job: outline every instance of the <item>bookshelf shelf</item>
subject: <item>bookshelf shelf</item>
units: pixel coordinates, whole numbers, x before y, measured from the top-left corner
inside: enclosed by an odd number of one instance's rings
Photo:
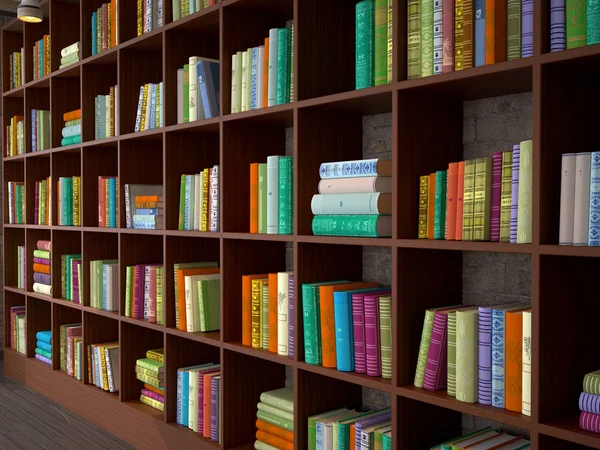
[[[540,433],[557,438],[576,443],[585,446],[588,448],[600,449],[600,439],[597,434],[586,431],[579,428],[579,423],[578,418],[571,418],[549,424],[540,424]]]

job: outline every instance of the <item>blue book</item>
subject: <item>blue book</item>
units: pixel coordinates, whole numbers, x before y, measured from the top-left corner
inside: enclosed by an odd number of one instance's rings
[[[219,94],[219,62],[217,61],[203,59],[198,62],[197,68],[199,79],[198,85],[199,87],[205,118],[212,118],[220,115],[218,102]],[[257,78],[257,84],[259,81]]]
[[[475,0],[475,36],[474,40],[475,52],[475,66],[484,66],[486,57],[485,52],[485,28],[486,28],[485,24],[486,4],[485,0]]]
[[[206,81],[206,73],[209,68],[210,62],[199,60],[197,65],[198,81],[199,94],[202,100],[202,105],[204,113],[204,117],[207,119],[214,117],[211,113],[208,94],[208,89]]]
[[[589,218],[588,246],[600,246],[600,151],[598,152],[592,152],[591,159],[590,199]]]
[[[52,334],[50,330],[46,331],[40,331],[36,333],[36,340],[44,342],[48,344],[51,344],[52,340]]]
[[[97,53],[97,12],[93,12],[92,17],[92,26],[91,24],[92,32],[92,50],[91,48],[92,55],[96,55]]]
[[[157,208],[140,208],[136,209],[136,214],[139,215],[158,215],[159,213],[159,209]]]
[[[38,340],[36,343],[36,347],[48,352],[51,352],[52,350],[52,345],[42,341]]]
[[[183,373],[182,369],[177,369],[177,394],[176,423],[182,426],[182,402],[183,388],[182,390],[183,382]]]
[[[44,76],[44,70],[45,64],[44,60],[45,58],[44,43],[44,39],[39,40],[39,46],[38,46],[40,54],[38,67],[38,76],[40,77]]]
[[[190,15],[195,13],[196,11],[196,4],[195,0],[190,0],[189,3],[189,9]]]
[[[149,129],[154,129],[155,127],[156,113],[156,84],[151,83],[150,86],[149,92],[151,105],[150,110],[150,124]]]
[[[116,228],[116,178],[113,177],[109,179],[109,227]]]
[[[188,368],[182,372],[182,424],[183,426],[188,427],[189,423],[189,406],[188,408],[189,402],[189,368]],[[188,387],[187,389],[184,387]]]
[[[257,109],[257,95],[258,89],[257,91],[258,73],[258,47],[252,48],[251,71],[251,96],[250,109],[252,110]]]

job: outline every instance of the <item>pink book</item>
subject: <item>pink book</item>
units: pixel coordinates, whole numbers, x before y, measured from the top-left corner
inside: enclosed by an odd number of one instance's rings
[[[360,373],[367,373],[366,354],[365,341],[366,343],[365,332],[364,298],[364,293],[359,293],[355,294],[352,294],[352,310],[353,318],[354,340],[355,372]]]
[[[71,300],[75,303],[80,303],[79,298],[79,287],[78,282],[79,276],[78,269],[78,265],[82,261],[79,259],[75,259],[71,261],[71,269],[72,277],[73,293],[73,297]],[[69,289],[69,287],[66,288]]]
[[[580,417],[579,424],[581,429],[592,432],[596,433],[600,433],[600,414],[596,414],[587,412],[582,410]]]
[[[216,366],[211,368],[199,371],[198,376],[198,434],[203,436],[204,428],[204,398],[204,375],[206,374],[220,371],[220,366]]]
[[[35,204],[34,213],[34,224],[38,225],[39,213],[39,182],[35,182],[35,201],[34,206]]]
[[[364,295],[364,317],[365,327],[366,349],[366,356],[367,374],[370,376],[381,376],[380,334],[379,313],[379,300],[380,294]]]
[[[46,265],[50,266],[51,262],[49,259],[39,258],[35,257],[34,259],[33,257],[33,262],[36,263]]]
[[[442,21],[443,43],[443,73],[452,72],[454,69],[454,21],[455,23],[454,12],[455,4],[454,0],[443,0],[443,17]]]
[[[145,267],[144,265],[136,265],[134,270],[135,270],[134,298],[133,305],[133,317],[139,319],[143,318],[143,305],[144,289]]]
[[[156,272],[157,266],[152,266],[149,268],[150,272],[149,299],[148,310],[148,322],[156,323]]]
[[[42,240],[38,240],[37,245],[37,249],[42,250],[51,251],[51,241]]]
[[[492,182],[492,198],[491,202],[492,206],[491,217],[491,241],[495,242],[499,242],[500,226],[501,193],[502,160],[502,152],[494,152],[493,155]]]
[[[430,345],[428,355],[423,387],[428,390],[433,391],[446,388],[447,378],[447,330],[448,310],[444,311],[436,311],[434,319]]]
[[[160,395],[155,392],[151,391],[147,389],[142,389],[141,394],[151,398],[160,402],[164,404],[164,396]]]

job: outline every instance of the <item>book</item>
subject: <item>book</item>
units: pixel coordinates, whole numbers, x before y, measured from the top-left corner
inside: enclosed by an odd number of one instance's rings
[[[566,0],[550,0],[550,51],[552,52],[561,51],[566,49]]]
[[[500,218],[500,223],[499,242],[510,242],[511,211],[512,199],[512,152],[507,151],[502,153],[501,180],[501,195]]]
[[[532,141],[528,140],[520,143],[519,180],[518,218],[517,231],[517,243],[532,243],[532,188],[533,154]]]
[[[510,243],[517,243],[518,219],[519,180],[520,156],[520,145],[518,144],[513,146],[513,153],[512,162],[513,166],[512,175],[511,211],[510,228]]]
[[[391,160],[377,159],[368,159],[366,160],[361,160],[321,163],[319,170],[320,179],[349,178],[380,176],[392,177],[392,169]]]
[[[447,339],[448,335],[447,330],[449,310],[435,311],[433,321],[431,333],[430,344],[428,350],[426,366],[423,382],[423,388],[433,391],[443,389],[447,386]]]
[[[373,0],[363,0],[356,4],[356,46],[355,75],[356,73],[355,86],[356,90],[374,86],[374,35],[375,5]]]
[[[456,312],[456,327],[457,331],[456,338],[456,399],[468,403],[473,403],[477,402],[477,342],[478,310],[472,309],[460,310]]]
[[[600,433],[600,415],[591,413],[584,411],[582,411],[580,415],[579,424],[580,428],[584,430],[589,431],[596,433]]]
[[[445,221],[445,210],[447,201],[446,198],[446,182],[447,172],[443,170],[436,172],[435,204],[434,217],[434,239],[443,239],[445,235],[444,225]]]
[[[267,234],[279,234],[279,164],[280,156],[269,156],[267,159],[267,203],[266,207],[267,217]]]
[[[517,59],[521,57],[521,23],[522,15],[521,11],[522,7],[522,0],[507,0],[507,60]]]
[[[463,206],[463,221],[462,240],[467,241],[473,241],[474,221],[475,186],[475,178],[476,160],[466,160],[464,166],[464,183]]]
[[[584,376],[583,383],[583,392],[590,394],[596,395],[600,395],[600,370],[588,373]]]
[[[262,279],[252,279],[252,305],[251,303],[252,310],[252,348],[262,348],[262,292],[265,285],[268,285],[268,278]]]
[[[600,396],[596,395],[589,394],[585,392],[581,392],[579,399],[579,410],[595,414],[600,414]]]
[[[312,223],[312,230],[314,235],[335,236],[379,237],[387,237],[391,236],[391,216],[369,215],[320,215],[314,217]]]
[[[433,75],[433,0],[421,0],[421,7],[420,16],[421,22],[420,26],[421,36],[420,42],[421,52],[421,72],[420,76],[424,77]]]
[[[288,278],[288,356],[293,359],[295,355],[295,300],[295,292],[294,275],[290,274]]]
[[[294,219],[293,215],[294,207],[293,198],[294,200],[293,191],[294,182],[293,179],[293,158],[288,156],[281,156],[279,159],[279,171],[278,222],[278,230],[279,234],[293,234],[293,225]]]
[[[408,55],[407,59],[408,71],[408,79],[417,78],[421,76],[421,0],[408,0]]]
[[[500,226],[501,204],[502,178],[502,152],[494,152],[492,162],[492,174],[491,207],[491,235],[490,237],[492,242],[500,242]]]
[[[443,0],[433,0],[433,74],[441,74],[443,71]]]
[[[510,311],[506,313],[505,356],[506,354],[505,379],[505,404],[506,409],[517,412],[522,412],[522,373],[523,311]]]
[[[534,52],[534,0],[522,0],[521,35],[521,57],[523,58],[533,56]]]
[[[289,356],[289,277],[293,274],[290,272],[279,272],[277,278],[277,312],[278,316],[277,331],[277,354],[284,356]]]
[[[587,4],[586,0],[566,0],[566,48],[571,49],[587,45],[587,17],[586,8]]]
[[[311,204],[311,212],[315,215],[337,215],[346,215],[391,214],[392,210],[392,194],[384,194],[376,192],[376,193],[329,194],[325,195],[317,194],[312,197]]]
[[[575,186],[574,209],[573,244],[577,246],[587,245],[588,241],[589,221],[590,195],[591,169],[591,152],[576,153],[575,170]]]
[[[419,212],[418,235],[419,239],[427,239],[427,234],[428,216],[429,212],[428,208],[429,204],[429,175],[425,175],[420,177],[419,201]]]
[[[447,184],[448,188],[447,193],[446,213],[447,217],[446,222],[446,227],[445,240],[456,240],[456,226],[458,189],[459,163],[450,163],[448,167],[447,176]]]
[[[576,153],[568,153],[562,155],[561,170],[561,186],[560,209],[559,245],[573,245],[574,221],[575,195],[576,167]]]
[[[490,240],[491,234],[491,211],[492,177],[492,158],[477,158],[475,162],[475,185],[473,211],[473,241],[486,241]]]
[[[522,412],[524,415],[531,416],[531,379],[532,351],[532,313],[530,309],[529,311],[523,311],[522,318]]]
[[[486,0],[475,0],[475,11],[474,44],[475,49],[474,54],[474,65],[476,67],[485,65],[486,55],[486,17],[487,13],[486,4]]]
[[[454,42],[455,32],[454,28],[455,24],[455,8],[453,0],[442,0],[442,37],[443,41],[442,46],[442,72],[446,73],[454,71]]]
[[[593,152],[591,156],[591,167],[590,171],[591,175],[590,182],[590,195],[589,216],[588,239],[588,246],[600,246],[600,152]],[[562,201],[562,184],[561,187],[561,226],[563,221],[562,214],[563,214]]]

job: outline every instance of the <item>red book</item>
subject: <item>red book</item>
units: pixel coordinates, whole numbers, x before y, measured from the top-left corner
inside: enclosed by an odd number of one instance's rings
[[[423,388],[432,391],[443,389],[447,386],[447,327],[448,313],[452,310],[436,311],[435,313],[431,339],[428,355]]]
[[[220,372],[220,367],[215,367],[198,371],[198,429],[198,434],[202,436],[204,433],[204,375],[209,373]],[[210,417],[210,407],[207,412]]]
[[[104,3],[102,6],[102,49],[104,50],[108,48],[108,4]]]
[[[456,230],[457,201],[458,181],[458,163],[450,163],[448,168],[447,177],[448,188],[447,199],[447,209],[446,213],[447,217],[446,240],[455,240]]]
[[[454,31],[455,19],[454,14],[455,4],[454,0],[443,0],[443,17],[442,21],[443,39],[443,73],[452,72],[454,69]]]
[[[501,193],[502,158],[502,152],[494,152],[493,155],[492,178],[492,196],[491,203],[492,207],[491,214],[491,242],[499,242],[500,228]]]
[[[591,413],[582,410],[580,417],[579,424],[581,429],[592,432],[596,433],[600,433],[600,415]]]
[[[51,241],[42,240],[38,240],[37,243],[37,249],[42,250],[51,251]]]
[[[457,191],[456,219],[455,240],[462,240],[463,218],[463,209],[464,205],[463,201],[464,191],[464,161],[458,163]]]

